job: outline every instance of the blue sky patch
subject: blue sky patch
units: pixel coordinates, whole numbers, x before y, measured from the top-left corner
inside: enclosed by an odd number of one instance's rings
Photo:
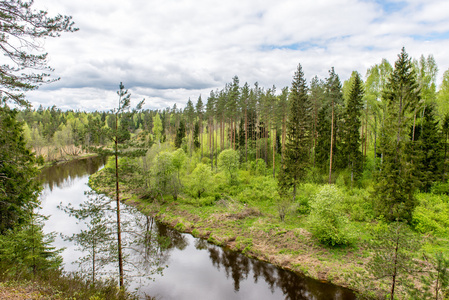
[[[375,0],[375,3],[379,4],[382,7],[383,11],[387,13],[388,14],[394,13],[402,10],[407,6],[407,2],[405,1],[399,1],[379,0]]]
[[[444,40],[449,39],[449,31],[445,31],[447,32],[434,32],[426,34],[418,35],[419,34],[413,35],[410,36],[415,40],[420,41],[427,41]]]

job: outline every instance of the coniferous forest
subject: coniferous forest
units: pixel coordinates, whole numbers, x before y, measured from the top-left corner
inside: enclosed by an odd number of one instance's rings
[[[143,212],[176,229],[310,277],[348,287],[368,298],[445,299],[449,298],[449,175],[448,157],[449,119],[449,70],[444,71],[442,83],[437,82],[438,66],[432,55],[412,59],[403,47],[393,64],[384,59],[362,74],[354,71],[349,79],[342,83],[337,70],[330,66],[327,78],[305,78],[302,66],[298,63],[289,87],[263,87],[257,83],[242,83],[236,75],[223,87],[187,101],[184,107],[176,105],[159,110],[142,109],[143,101],[131,108],[131,92],[125,89],[126,82],[118,84],[119,106],[112,111],[63,111],[55,106],[32,108],[23,93],[53,81],[47,74],[20,74],[25,69],[46,69],[46,55],[30,54],[14,47],[10,39],[29,40],[30,48],[39,49],[33,40],[77,31],[70,17],[59,15],[50,19],[46,13],[33,11],[27,3],[11,1],[0,4],[4,10],[0,18],[9,22],[0,29],[4,34],[0,39],[3,50],[19,67],[1,65],[0,70],[0,276],[1,281],[28,280],[78,289],[86,299],[125,297],[115,286],[124,291],[126,274],[122,264],[120,206],[122,202],[136,206]],[[88,155],[108,155],[106,166],[90,178],[90,187],[116,200],[115,240],[113,250],[117,255],[119,274],[118,282],[86,280],[86,276],[64,274],[61,269],[60,251],[52,246],[53,236],[42,232],[45,217],[38,214],[40,185],[36,179],[40,168],[60,162],[77,159]],[[103,214],[98,213],[92,220],[101,223]],[[81,212],[67,208],[73,214]],[[98,246],[98,251],[110,251]]]
[[[85,153],[115,153],[119,159],[117,176],[124,199],[134,199],[165,218],[180,230],[192,230],[189,219],[181,219],[185,210],[197,214],[228,213],[241,209],[248,220],[261,219],[268,223],[258,230],[275,225],[288,230],[301,228],[311,234],[310,239],[325,251],[338,253],[336,261],[330,259],[331,266],[351,251],[360,251],[359,271],[345,264],[337,267],[336,274],[349,277],[341,282],[372,296],[384,293],[444,295],[446,275],[437,270],[447,263],[447,219],[449,188],[447,173],[447,148],[449,109],[446,104],[448,93],[448,72],[444,72],[444,80],[437,92],[436,76],[438,68],[432,56],[412,59],[403,48],[393,65],[384,60],[368,69],[364,76],[354,71],[350,79],[342,83],[333,67],[325,79],[314,78],[307,80],[299,63],[290,86],[278,90],[274,87],[265,88],[258,85],[241,84],[237,75],[220,90],[214,90],[206,97],[200,94],[196,101],[188,100],[184,108],[173,107],[162,110],[120,110],[105,112],[62,111],[56,107],[21,110],[15,113],[20,122],[24,142],[32,149],[40,162],[70,159]],[[114,194],[116,166],[110,162],[104,170],[92,178],[91,185],[98,190]],[[260,250],[245,239],[234,247],[257,257]],[[205,237],[219,244],[227,244],[219,229]],[[357,275],[383,279],[372,286],[357,281]],[[186,209],[169,216],[161,213],[175,203]],[[317,277],[316,270],[298,267],[295,270]],[[295,253],[289,246],[275,251],[286,252],[293,257]],[[407,278],[418,284],[409,286],[403,282]],[[243,224],[238,230],[246,231],[251,224]],[[330,270],[327,279],[335,276]]]

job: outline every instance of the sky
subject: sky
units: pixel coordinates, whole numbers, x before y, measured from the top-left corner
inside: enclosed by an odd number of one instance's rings
[[[403,46],[412,58],[433,55],[439,67],[438,84],[442,79],[442,73],[449,68],[449,0],[313,0],[225,0],[35,0],[33,8],[47,10],[51,16],[56,14],[71,15],[79,31],[72,33],[63,33],[60,38],[45,39],[44,49],[49,55],[49,65],[55,69],[52,76],[62,78],[54,83],[41,86],[38,90],[26,93],[34,108],[55,105],[63,110],[99,111],[110,110],[117,106],[118,99],[117,92],[120,81],[130,91],[133,105],[145,98],[145,109],[164,109],[176,103],[178,108],[184,107],[189,98],[195,103],[201,94],[204,103],[212,90],[221,89],[237,75],[242,86],[246,81],[252,87],[256,81],[264,88],[276,87],[279,93],[284,86],[290,86],[295,71],[300,62],[308,83],[315,75],[324,80],[332,66],[343,83],[355,69],[364,77],[368,68],[385,58],[393,64]]]

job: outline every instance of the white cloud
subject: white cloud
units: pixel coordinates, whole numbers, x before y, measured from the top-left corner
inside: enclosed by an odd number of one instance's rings
[[[449,10],[447,1],[435,0],[384,1],[354,0],[330,0],[308,1],[286,0],[274,1],[156,0],[105,1],[97,0],[39,0],[34,7],[48,9],[51,15],[58,13],[71,15],[81,31],[74,33],[65,33],[61,38],[47,40],[45,47],[49,53],[50,65],[56,69],[55,76],[62,77],[60,81],[28,94],[30,101],[37,105],[50,106],[54,104],[64,109],[102,110],[113,108],[119,82],[123,82],[136,98],[146,98],[146,108],[164,108],[177,102],[179,107],[184,105],[189,97],[195,102],[200,93],[206,98],[211,90],[220,89],[235,75],[239,76],[241,84],[247,81],[251,85],[256,81],[267,88],[275,84],[279,90],[289,84],[298,63],[302,64],[306,76],[309,80],[316,75],[324,79],[333,65],[343,81],[355,70],[364,75],[368,67],[386,58],[393,62],[403,45],[412,56],[433,54],[440,68],[440,74],[449,67],[449,57],[445,54],[449,41]]]

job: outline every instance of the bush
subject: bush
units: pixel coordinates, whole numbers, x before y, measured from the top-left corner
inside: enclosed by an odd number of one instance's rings
[[[309,219],[311,231],[318,240],[325,245],[330,246],[346,245],[350,244],[350,238],[346,232],[347,218],[343,217],[343,212],[341,208],[341,204],[343,201],[343,196],[340,190],[333,185],[325,185],[316,196],[310,206],[311,208]]]
[[[417,231],[421,233],[433,233],[437,235],[443,235],[447,234],[449,226],[449,202],[448,204],[449,197],[445,195],[436,195],[430,194],[420,193],[416,195],[419,203],[415,209],[412,216],[412,223]]]
[[[255,176],[265,176],[267,171],[266,165],[264,160],[260,158],[255,161],[252,161],[251,164],[251,170]]]
[[[218,157],[218,168],[224,172],[228,178],[229,183],[232,185],[237,183],[237,171],[239,167],[239,153],[236,151],[232,149],[228,149],[221,152]]]
[[[303,214],[309,214],[310,212],[310,200],[314,198],[317,193],[319,186],[315,184],[307,183],[303,184],[302,184],[298,187],[297,198],[296,196],[297,202],[297,209],[298,213]]]
[[[355,188],[348,191],[348,194],[344,197],[343,210],[350,215],[351,220],[356,221],[368,221],[373,219],[375,214],[373,207],[373,203],[370,197],[370,192],[365,189],[361,189]]]
[[[441,195],[449,195],[449,183],[445,182],[436,182],[432,185],[431,189],[431,193]]]

